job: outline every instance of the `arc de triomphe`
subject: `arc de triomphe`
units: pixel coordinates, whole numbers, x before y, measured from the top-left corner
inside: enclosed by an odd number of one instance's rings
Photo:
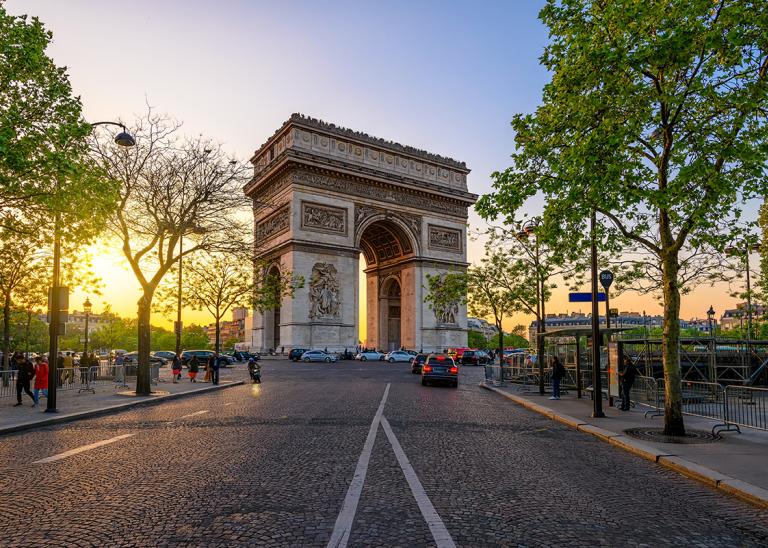
[[[359,341],[359,262],[361,252],[366,260],[367,316],[367,346],[388,350],[400,347],[428,351],[466,345],[467,313],[463,304],[435,312],[424,301],[428,275],[466,269],[467,212],[478,196],[467,192],[467,168],[464,163],[295,114],[260,147],[251,160],[256,172],[244,192],[252,199],[257,258],[266,259],[269,269],[280,268],[304,277],[305,283],[292,298],[284,298],[280,308],[263,313],[254,311],[251,347],[263,351],[273,348],[326,348],[330,351],[353,350]]]

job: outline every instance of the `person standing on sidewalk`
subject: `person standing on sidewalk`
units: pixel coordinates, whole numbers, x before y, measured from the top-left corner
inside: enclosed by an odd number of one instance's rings
[[[47,399],[48,393],[48,364],[45,358],[37,357],[36,361],[34,383],[33,398],[35,402],[34,406],[37,407],[39,404],[39,395],[41,391]]]
[[[173,383],[177,383],[181,378],[182,366],[182,361],[180,355],[176,354],[173,359],[172,365]]]
[[[64,370],[62,383],[65,382],[69,384],[73,383],[75,378],[74,375],[74,358],[71,352],[66,352],[63,359],[63,366]]]
[[[196,377],[199,371],[199,362],[197,356],[193,355],[188,365],[188,374],[192,383],[196,383]]]
[[[620,410],[625,411],[630,411],[630,396],[632,387],[639,370],[628,356],[624,356],[623,365],[623,370],[620,374],[620,384],[622,400]]]
[[[560,385],[561,381],[565,376],[566,372],[564,367],[557,356],[552,356],[550,364],[551,362],[552,396],[548,399],[553,400],[560,400]]]
[[[207,365],[207,371],[206,378],[210,377],[210,382],[215,385],[219,384],[218,383],[219,373],[219,358],[218,353],[214,352],[214,354],[209,357]]]
[[[22,392],[26,392],[33,401],[33,406],[35,406],[35,398],[30,388],[30,383],[35,375],[35,370],[33,364],[20,353],[17,352],[14,357],[15,362],[18,370],[17,375],[17,382],[16,386],[17,402],[15,406],[22,406]]]

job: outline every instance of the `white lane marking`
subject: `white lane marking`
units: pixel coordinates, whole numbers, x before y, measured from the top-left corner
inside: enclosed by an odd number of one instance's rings
[[[33,464],[43,464],[53,462],[93,449],[116,442],[118,441],[136,435],[134,434],[125,434],[118,436],[76,448],[62,453],[38,460],[33,462]]]
[[[209,412],[209,410],[202,410],[200,411],[199,411],[179,417],[179,419],[182,419],[199,415],[205,414]]]
[[[387,383],[382,399],[372,422],[361,454],[347,492],[340,512],[337,518],[331,538],[328,544],[328,548],[342,548],[346,547],[349,539],[356,511],[364,484],[368,466],[376,436],[390,388],[390,383]]]
[[[228,406],[233,405],[233,402],[231,402],[223,404],[223,406]]]
[[[385,416],[381,417],[381,424],[387,437],[393,448],[394,452],[415,499],[436,543],[439,548],[456,548],[451,536],[427,495],[423,487]]]

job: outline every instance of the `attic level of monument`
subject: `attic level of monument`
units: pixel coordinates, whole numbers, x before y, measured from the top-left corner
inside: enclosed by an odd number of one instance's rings
[[[476,201],[477,196],[467,191],[467,175],[470,171],[464,163],[406,146],[376,138],[299,115],[294,115],[250,158],[254,168],[254,177],[244,190],[252,197],[261,191],[265,181],[272,178],[289,162],[309,167],[330,167],[336,174],[362,177],[367,181],[394,184],[400,187],[444,197],[449,197],[469,205]]]

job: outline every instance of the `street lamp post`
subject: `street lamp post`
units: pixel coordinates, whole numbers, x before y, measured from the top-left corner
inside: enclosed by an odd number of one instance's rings
[[[85,314],[85,326],[84,349],[84,356],[86,356],[88,352],[89,324],[89,318],[92,308],[92,304],[87,297],[83,305],[83,309]]]
[[[715,355],[714,323],[715,311],[712,305],[708,309],[707,313],[709,328],[709,332],[710,340],[709,344],[710,348],[709,356],[710,364],[709,363],[710,371],[710,377],[709,382],[717,382],[716,362]]]
[[[60,283],[61,241],[60,213],[57,207],[54,213],[53,231],[54,231],[52,284],[49,301],[49,350],[48,354],[49,364],[48,396],[45,412],[52,413],[58,412],[57,405],[57,399],[58,373],[57,369],[58,361],[58,339],[60,335],[61,290]],[[121,123],[104,121],[91,124],[92,128],[99,125],[114,125],[122,128],[121,132],[114,137],[114,141],[118,146],[129,147],[136,145],[134,138]],[[60,191],[60,180],[57,176],[56,183],[56,191]]]
[[[544,370],[544,337],[541,335],[546,332],[545,317],[544,286],[543,276],[540,272],[540,252],[539,237],[536,232],[540,224],[539,219],[531,219],[522,225],[521,229],[518,233],[518,238],[527,238],[533,235],[535,239],[533,259],[536,279],[537,340],[537,358],[539,373],[539,391],[540,395],[545,395]]]
[[[596,232],[596,213],[594,207],[591,211],[590,224],[591,254],[591,262],[592,324],[592,353],[593,375],[593,408],[592,417],[597,418],[601,418],[605,416],[602,408],[602,387],[600,353],[600,338],[599,319],[597,253]]]
[[[747,237],[742,241],[743,249],[736,245],[727,247],[725,251],[729,254],[734,255],[739,255],[743,254],[745,264],[746,286],[747,310],[747,345],[753,337],[752,322],[753,316],[751,286],[751,273],[749,256],[751,252],[759,251],[760,247],[759,243],[753,242]]]

